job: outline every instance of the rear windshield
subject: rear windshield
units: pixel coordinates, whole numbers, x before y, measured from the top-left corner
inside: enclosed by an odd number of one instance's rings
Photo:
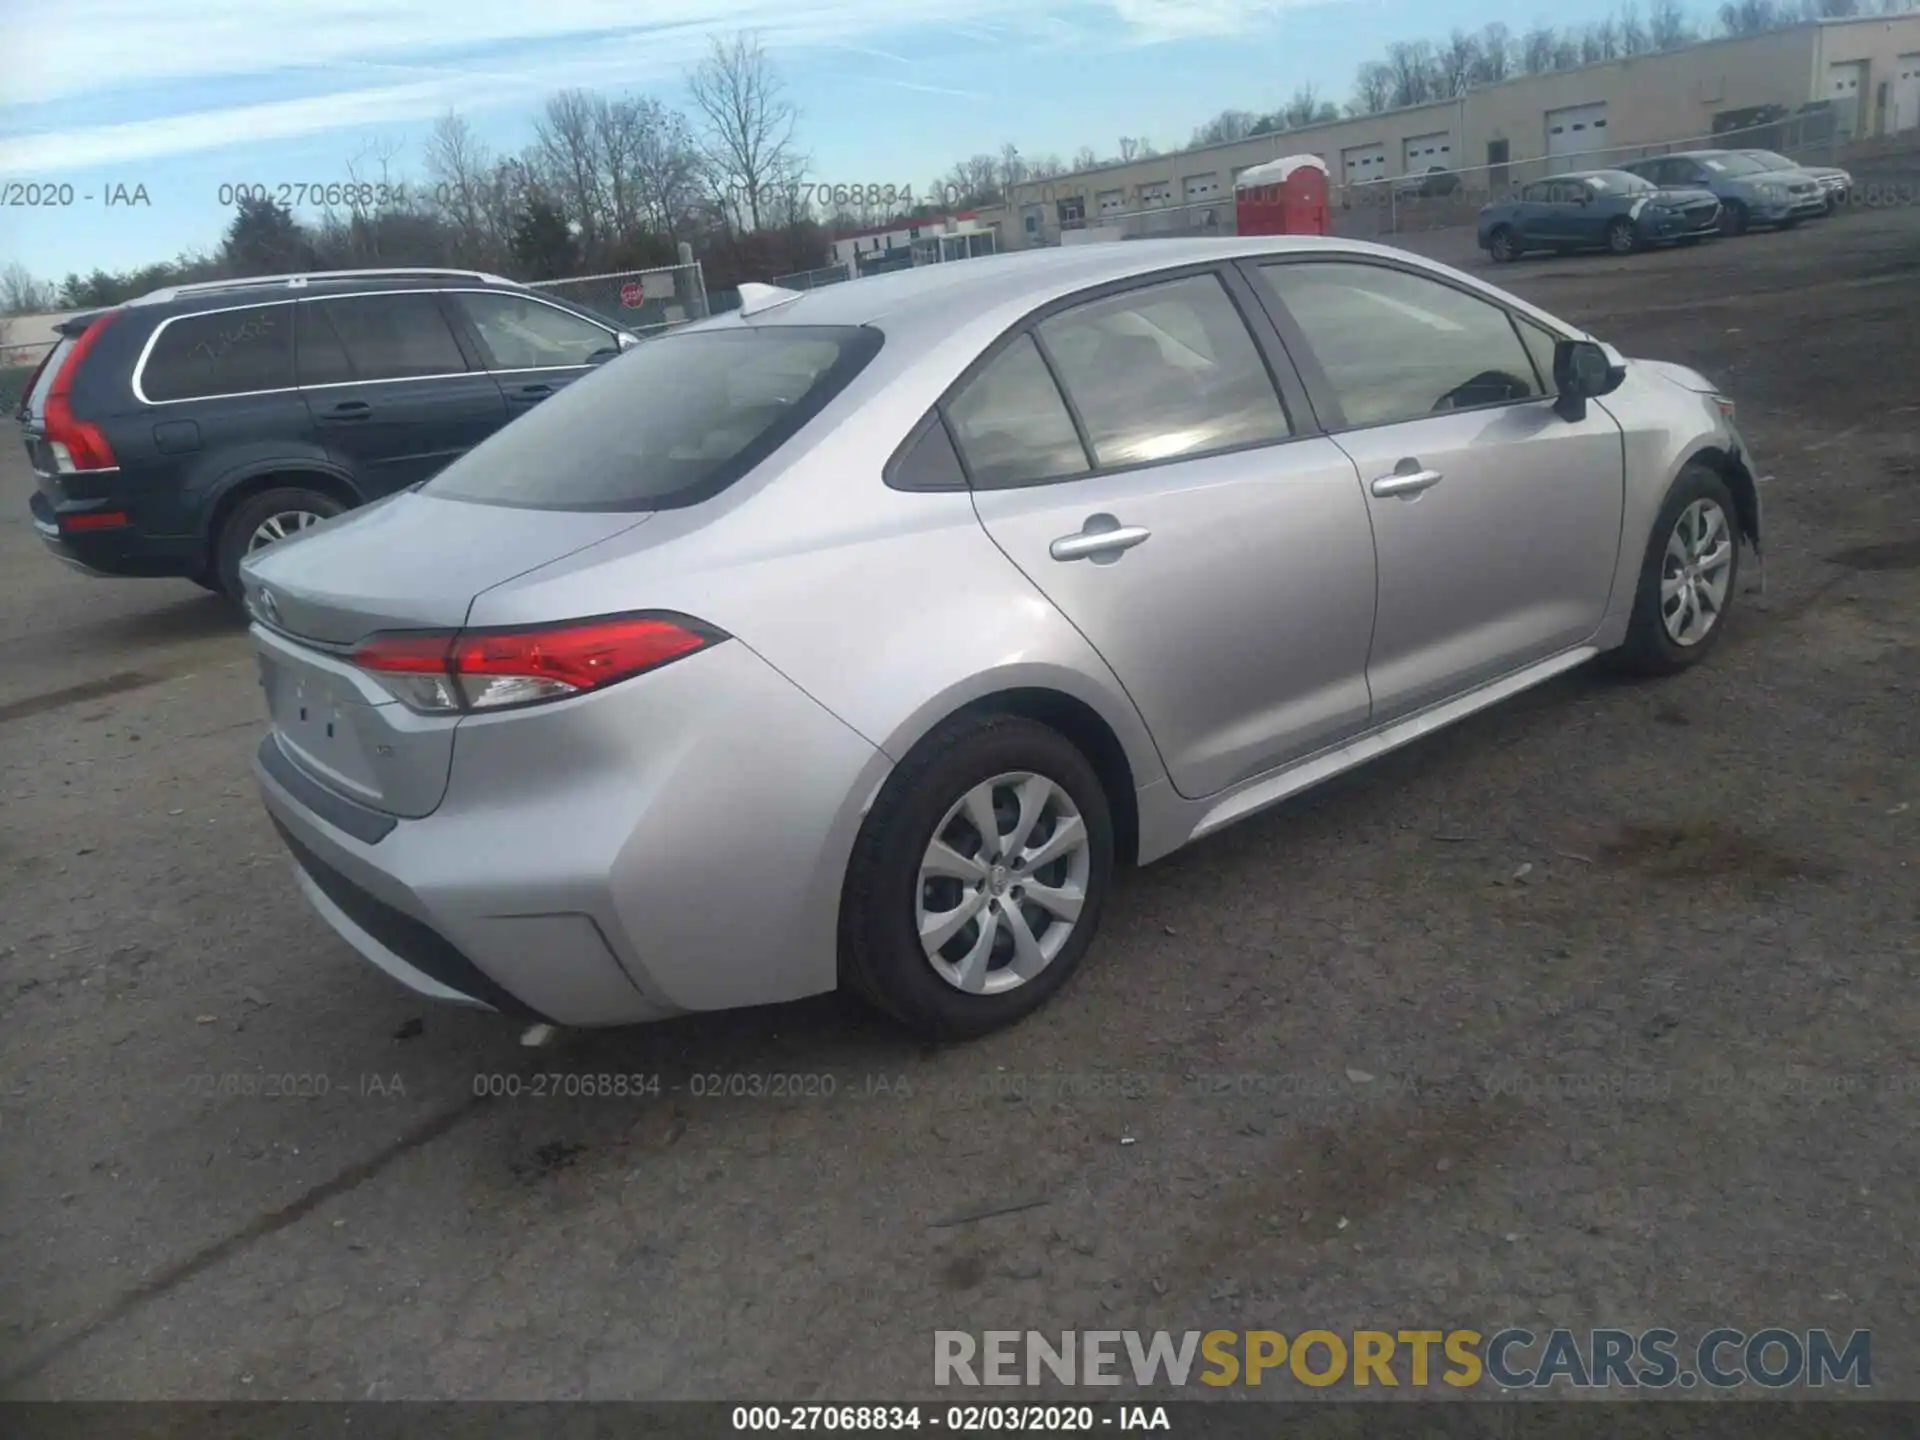
[[[36,421],[43,417],[46,398],[66,358],[76,343],[75,337],[62,336],[36,373],[32,387],[26,397],[23,409]]]
[[[880,348],[881,333],[868,327],[772,326],[674,334],[644,343],[570,385],[458,460],[423,488],[426,494],[475,502],[554,510],[637,511],[692,505],[724,489],[774,452],[856,375]]]

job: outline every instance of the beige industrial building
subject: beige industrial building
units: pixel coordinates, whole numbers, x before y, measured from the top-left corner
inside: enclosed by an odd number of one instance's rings
[[[1098,168],[1015,187],[1006,208],[980,214],[1000,228],[1002,249],[1058,242],[1062,232],[1107,226],[1131,235],[1231,226],[1234,176],[1250,166],[1288,154],[1313,153],[1325,163],[1342,204],[1412,193],[1413,178],[1439,169],[1459,176],[1460,195],[1479,195],[1565,168],[1601,165],[1658,150],[1720,144],[1824,153],[1857,138],[1920,130],[1920,14],[1809,23],[1753,37],[1702,42],[1680,49],[1510,80],[1443,101]]]

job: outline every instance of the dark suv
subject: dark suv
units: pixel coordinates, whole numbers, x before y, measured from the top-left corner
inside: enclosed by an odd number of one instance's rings
[[[252,550],[348,509],[417,484],[572,379],[639,342],[609,321],[498,277],[467,271],[330,271],[182,286],[72,319],[29,386],[19,416],[38,483],[31,502],[34,525],[54,555],[93,574],[184,577],[237,599],[239,560]]]

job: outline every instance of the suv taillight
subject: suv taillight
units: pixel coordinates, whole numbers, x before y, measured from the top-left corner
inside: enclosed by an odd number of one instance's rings
[[[45,401],[42,422],[43,435],[61,473],[116,469],[117,460],[103,433],[94,425],[77,419],[71,410],[70,393],[88,352],[106,327],[122,312],[115,310],[104,313],[94,320],[71,347],[52,379]]]
[[[529,627],[379,633],[356,647],[350,659],[409,708],[427,714],[491,711],[548,702],[592,691],[647,672],[728,638],[725,632],[684,616],[657,612],[641,612]]]

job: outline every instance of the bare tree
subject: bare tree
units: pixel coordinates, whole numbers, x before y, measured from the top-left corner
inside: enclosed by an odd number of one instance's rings
[[[1057,153],[1049,153],[1031,158],[1026,161],[1027,175],[1028,180],[1040,180],[1049,179],[1067,173],[1067,165]]]
[[[1338,118],[1338,110],[1322,98],[1314,85],[1310,82],[1299,87],[1278,113],[1279,128],[1298,128]]]
[[[1083,145],[1075,153],[1071,163],[1071,169],[1075,172],[1096,168],[1101,163],[1097,154],[1092,147]]]
[[[1196,147],[1238,141],[1253,133],[1260,117],[1252,112],[1238,109],[1226,109],[1195,130],[1189,147]]]
[[[1622,55],[1629,57],[1647,53],[1652,47],[1651,38],[1640,16],[1638,5],[1630,0],[1620,15],[1620,50]]]
[[[1554,59],[1558,36],[1550,27],[1539,26],[1527,32],[1520,43],[1519,62],[1522,73],[1532,75],[1546,73],[1555,68]]]
[[[1354,96],[1348,107],[1357,115],[1377,114],[1391,107],[1395,79],[1394,74],[1388,66],[1377,60],[1361,65],[1356,77]]]
[[[495,263],[500,259],[504,234],[496,228],[496,171],[494,158],[463,117],[451,111],[436,122],[425,146],[425,172],[432,186],[425,200],[428,207],[453,229],[459,253],[456,258],[475,264]]]
[[[38,281],[20,262],[10,262],[0,273],[0,315],[25,315],[53,309],[56,301],[55,288],[51,283]]]
[[[980,153],[958,162],[945,174],[936,178],[930,203],[939,209],[962,208],[993,202],[1000,198],[1000,157],[987,153]]]
[[[710,181],[725,203],[754,230],[761,228],[770,188],[803,175],[807,164],[794,143],[799,110],[786,98],[784,87],[756,33],[739,33],[724,41],[715,36],[709,56],[688,77],[689,90],[703,124],[702,149],[710,171]]]
[[[605,227],[605,195],[598,140],[606,99],[583,89],[570,89],[551,94],[536,125],[533,153],[541,179],[564,214],[579,227],[579,237],[589,253],[596,251]]]
[[[1649,36],[1654,50],[1665,51],[1690,43],[1696,35],[1678,0],[1651,0],[1648,21]]]
[[[1792,19],[1775,0],[1728,0],[1718,7],[1717,15],[1721,26],[1729,35],[1738,36],[1754,35],[1778,28]]]
[[[1391,94],[1389,103],[1392,108],[1421,104],[1438,97],[1436,64],[1433,47],[1429,41],[1397,42],[1389,46],[1385,63],[1391,76]]]
[[[1456,28],[1439,50],[1437,63],[1441,81],[1442,96],[1456,96],[1464,94],[1475,84],[1480,66],[1480,38]]]
[[[1008,142],[1001,149],[997,181],[999,194],[1003,197],[1011,195],[1013,187],[1028,178],[1029,169],[1027,163],[1015,144]]]
[[[1495,84],[1510,78],[1513,72],[1514,41],[1507,26],[1500,22],[1491,22],[1482,28],[1478,46],[1478,62],[1475,79],[1475,84]]]
[[[1119,150],[1121,161],[1126,162],[1154,157],[1158,152],[1147,137],[1121,136],[1119,140]]]
[[[637,100],[637,131],[632,163],[640,203],[651,228],[673,239],[687,229],[698,198],[701,170],[700,156],[686,118],[652,98]]]

